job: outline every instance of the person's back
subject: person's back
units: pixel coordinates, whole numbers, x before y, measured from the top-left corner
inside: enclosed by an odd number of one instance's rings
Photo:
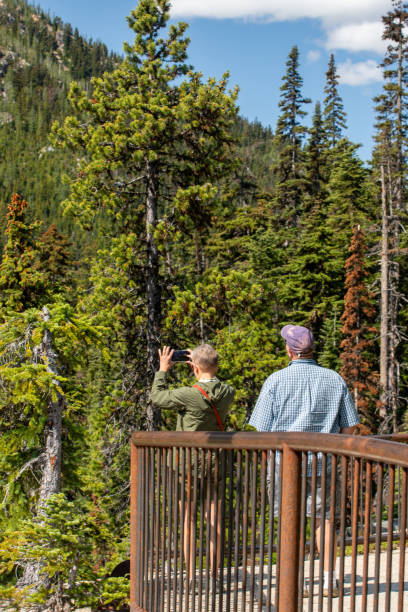
[[[159,352],[160,358],[160,369],[156,373],[151,392],[151,398],[154,405],[163,409],[177,410],[177,422],[176,431],[220,431],[220,426],[217,419],[216,412],[218,413],[221,423],[225,423],[228,411],[234,399],[235,391],[230,385],[219,380],[215,375],[218,368],[218,353],[209,345],[203,344],[190,351],[190,363],[193,369],[196,380],[195,385],[169,389],[167,382],[167,372],[173,364],[171,358],[174,352],[169,347],[165,347]]]
[[[349,424],[349,413],[351,409],[355,415],[354,406],[349,406],[349,394],[345,383],[339,374],[332,370],[319,366],[313,358],[299,358],[291,361],[289,366],[270,375],[265,382],[249,423],[259,431],[294,431],[332,433],[337,433]]]
[[[192,386],[169,389],[167,383],[167,372],[173,364],[172,357],[174,352],[167,345],[159,352],[160,368],[156,373],[151,392],[152,403],[163,409],[177,410],[177,431],[219,431],[223,429],[228,410],[234,400],[235,390],[231,386],[218,380],[215,375],[218,368],[218,353],[209,345],[203,344],[188,352],[190,358],[188,362],[192,367],[197,382]],[[212,494],[205,504],[205,519],[209,522],[210,556],[210,566],[216,587],[219,588],[218,569],[220,565],[220,546],[215,550],[215,542],[221,540],[221,505],[223,501],[220,488],[220,479],[216,480],[215,460],[213,455],[210,470],[207,460],[203,464],[199,456],[195,466],[202,489],[207,495],[210,490],[217,489],[217,505]],[[184,509],[184,554],[186,565],[190,570],[186,578],[187,586],[190,592],[193,588],[193,569],[195,561],[191,559],[192,544],[191,539],[196,527],[194,509],[187,503]],[[174,463],[173,471],[176,480],[180,478],[179,467]],[[195,460],[191,459],[190,470]]]
[[[289,366],[274,373],[265,381],[250,419],[248,423],[260,431],[265,431],[333,433],[351,433],[359,422],[357,412],[350,394],[344,381],[335,371],[320,367],[313,358],[315,346],[313,334],[304,326],[286,325],[281,330],[290,362]],[[314,510],[316,518],[316,544],[320,551],[320,526],[323,518],[325,524],[324,553],[324,580],[323,595],[328,595],[328,583],[332,580],[332,595],[338,595],[338,585],[335,572],[337,543],[333,548],[332,569],[330,576],[330,538],[326,536],[332,531],[328,510],[331,506],[330,489],[326,488],[324,502],[322,502],[323,494],[321,486],[321,458],[318,453],[317,470],[317,481],[314,485]],[[268,479],[271,497],[274,501],[274,512],[279,511],[280,485],[279,457],[275,465],[275,475],[268,471]],[[306,515],[311,517],[312,499],[312,466],[309,458],[306,482]],[[334,509],[338,507],[338,499],[332,499]],[[331,464],[328,460],[326,468],[330,474]],[[310,589],[306,588],[303,595],[308,595]]]

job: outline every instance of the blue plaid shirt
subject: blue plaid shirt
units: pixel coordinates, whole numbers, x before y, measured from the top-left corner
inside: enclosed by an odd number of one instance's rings
[[[248,423],[259,431],[306,432],[337,433],[343,428],[350,427],[359,423],[359,418],[353,401],[345,383],[341,376],[332,370],[318,366],[314,359],[299,359],[291,362],[288,367],[280,370],[270,375],[264,384],[250,419]]]

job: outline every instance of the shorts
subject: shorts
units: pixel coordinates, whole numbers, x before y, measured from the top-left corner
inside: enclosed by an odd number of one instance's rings
[[[271,505],[273,500],[274,515],[278,516],[281,510],[280,506],[281,488],[281,480],[280,473],[278,478],[275,477],[274,490],[274,494],[272,497],[272,483],[269,477],[267,482],[269,499]],[[315,507],[315,514],[316,518],[320,518],[322,513],[323,500],[322,495],[321,476],[317,474],[316,484]],[[313,505],[312,492],[312,476],[306,476],[306,516],[311,518]],[[325,518],[329,519],[331,515],[331,475],[329,472],[326,477],[325,512]],[[336,478],[335,504],[334,509],[335,517],[339,516],[340,510],[340,488]]]

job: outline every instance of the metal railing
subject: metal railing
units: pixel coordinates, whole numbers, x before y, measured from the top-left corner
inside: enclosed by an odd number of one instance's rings
[[[307,611],[384,611],[404,609],[404,584],[406,567],[407,489],[408,447],[402,443],[368,437],[303,433],[135,432],[131,438],[131,610],[152,612],[233,611],[259,612],[263,610],[284,612]]]

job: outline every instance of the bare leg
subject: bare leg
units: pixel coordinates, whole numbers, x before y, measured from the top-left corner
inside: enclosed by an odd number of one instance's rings
[[[220,553],[221,531],[221,500],[217,501],[218,509],[217,524],[215,527],[215,515],[216,505],[214,500],[210,500],[210,522],[209,526],[210,530],[210,566],[212,574],[217,574],[220,563]],[[216,555],[216,565],[214,569],[214,551]],[[215,552],[214,547],[217,547]]]
[[[324,571],[329,571],[330,561],[330,554],[331,524],[330,520],[326,519],[325,524],[324,555]],[[336,570],[337,548],[337,536],[334,532],[333,560],[333,573],[334,575]],[[317,522],[316,535],[316,543],[319,554],[321,559],[320,551],[321,529],[320,525],[320,521],[318,518]]]
[[[190,581],[195,571],[194,563],[194,559],[192,558],[194,538],[195,536],[195,527],[193,517],[193,512],[191,512],[191,509],[188,504],[185,505],[184,522],[184,534],[183,538],[184,540],[183,544],[185,564],[188,575]]]

